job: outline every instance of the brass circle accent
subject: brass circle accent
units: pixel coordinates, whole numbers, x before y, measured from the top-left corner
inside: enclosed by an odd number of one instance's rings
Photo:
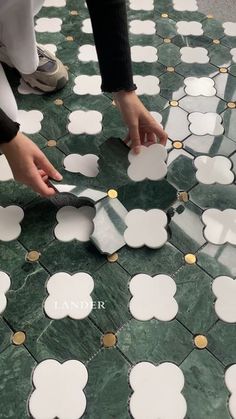
[[[166,68],[167,72],[175,72],[175,68],[171,66],[170,66]]]
[[[169,38],[165,38],[164,41],[164,43],[171,43],[171,39]]]
[[[108,262],[113,263],[117,261],[118,259],[118,254],[116,253],[109,255],[107,257]]]
[[[173,145],[173,148],[178,149],[184,148],[183,147],[183,145],[181,141],[174,141],[172,145]]]
[[[48,140],[47,145],[49,147],[55,147],[57,144],[56,140]]]
[[[220,40],[218,39],[213,39],[213,44],[220,44]]]
[[[186,263],[191,265],[196,263],[197,259],[195,255],[190,253],[188,255],[187,253],[184,257]]]
[[[189,196],[187,192],[183,191],[184,192],[180,192],[178,195],[178,199],[183,202],[188,202],[189,198]]]
[[[208,341],[206,337],[207,336],[201,335],[197,335],[196,337],[195,335],[194,342],[195,346],[199,349],[203,349],[207,347],[208,343]]]
[[[59,99],[55,99],[54,102],[54,104],[58,106],[62,106],[63,104],[63,100],[58,98]]]
[[[118,197],[118,193],[115,189],[112,189],[108,190],[107,194],[109,198],[114,199]]]
[[[225,67],[220,67],[219,70],[220,73],[227,73],[228,71],[229,70]]]
[[[70,13],[71,16],[77,16],[79,14],[77,10],[71,10]]]
[[[161,16],[163,18],[168,18],[170,16],[166,13],[162,13]]]
[[[177,107],[179,104],[179,102],[175,100],[171,100],[170,102],[170,106],[175,107]]]
[[[215,17],[211,14],[208,14],[207,17],[209,19],[213,19]]]
[[[107,332],[109,333],[104,334],[102,338],[102,343],[105,348],[110,348],[115,346],[117,342],[117,338],[115,334],[111,332]]]
[[[236,107],[236,102],[228,102],[227,105],[227,107],[231,109],[235,109]]]
[[[17,346],[19,346],[23,344],[24,344],[25,340],[26,340],[26,336],[24,332],[22,331],[17,331],[19,332],[15,332],[12,337],[12,343]]]
[[[37,251],[33,250],[31,251],[29,251],[26,256],[26,259],[31,262],[35,262],[39,260],[41,254]]]
[[[69,35],[69,36],[66,37],[66,40],[72,42],[70,41],[74,41],[74,37]]]

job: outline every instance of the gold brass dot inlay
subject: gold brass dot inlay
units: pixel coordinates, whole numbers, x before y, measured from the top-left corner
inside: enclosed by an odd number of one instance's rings
[[[23,344],[25,341],[26,340],[26,336],[24,332],[20,331],[16,332],[15,332],[12,337],[12,342],[13,344],[18,346]]]
[[[209,14],[207,16],[208,19],[213,19],[215,17],[213,15]]]
[[[167,72],[174,72],[175,70],[175,68],[171,66],[170,66],[166,68]]]
[[[72,10],[71,12],[70,10],[70,15],[75,16],[77,16],[79,14],[77,10]]]
[[[222,68],[219,68],[219,72],[222,73],[227,73],[228,71],[228,69],[224,67],[220,67]]]
[[[55,99],[54,102],[54,104],[58,106],[62,106],[63,104],[63,100],[58,98],[59,99]]]
[[[72,36],[68,36],[67,35],[66,40],[72,42],[70,41],[74,41],[74,37]]]
[[[111,255],[108,255],[107,258],[108,262],[113,263],[117,261],[118,259],[118,255],[119,254],[115,253]]]
[[[117,341],[116,335],[113,333],[107,333],[103,335],[102,339],[102,343],[104,347],[109,348],[114,347],[116,345]]]
[[[165,38],[164,41],[164,43],[171,43],[171,39],[167,38]]]
[[[167,13],[162,13],[161,16],[163,18],[168,18],[169,17]]]
[[[227,107],[231,109],[235,109],[236,107],[236,102],[228,102]]]
[[[26,259],[31,262],[35,262],[39,260],[41,254],[37,251],[33,250],[29,252],[28,252],[26,256]]]
[[[56,140],[48,140],[47,145],[49,147],[55,147],[57,144]]]
[[[175,107],[177,107],[179,105],[178,101],[174,100],[171,100],[170,102],[170,106]]]
[[[180,192],[178,195],[178,199],[183,202],[188,202],[189,198],[189,197],[187,192],[183,191],[184,192]]]
[[[178,149],[184,148],[183,147],[183,145],[181,141],[174,141],[173,144],[173,148]]]
[[[195,255],[190,253],[188,254],[186,254],[184,258],[186,263],[189,264],[195,264],[197,259]]]
[[[208,341],[206,337],[207,336],[201,335],[197,335],[196,337],[195,335],[194,342],[195,346],[199,349],[203,349],[207,347],[208,343]]]
[[[218,39],[214,39],[213,42],[213,44],[220,44],[220,40]]]
[[[118,192],[114,189],[110,189],[107,193],[107,194],[109,198],[114,199],[118,197]]]

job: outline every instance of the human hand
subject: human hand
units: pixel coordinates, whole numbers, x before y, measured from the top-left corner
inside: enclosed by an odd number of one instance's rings
[[[50,177],[58,181],[62,179],[62,177],[57,171],[38,147],[27,137],[23,134],[19,132],[14,139],[13,139],[8,143],[1,144],[1,150],[5,155],[11,168],[15,180],[24,184],[32,188],[36,192],[45,197],[49,197],[55,195],[55,190],[47,184],[48,178]]]
[[[125,141],[127,143],[131,142],[131,146],[134,150],[135,153],[139,153],[141,144],[147,146],[157,142],[165,146],[167,141],[168,136],[162,127],[156,121],[142,103],[134,91],[131,92],[121,91],[118,92],[114,93],[114,100],[122,115],[124,121],[127,126],[129,131]]]

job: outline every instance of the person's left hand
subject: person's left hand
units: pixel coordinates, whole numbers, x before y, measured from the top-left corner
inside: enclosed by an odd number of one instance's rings
[[[126,143],[131,143],[131,147],[135,153],[139,153],[141,144],[142,145],[148,146],[154,143],[158,142],[163,145],[167,145],[166,144],[168,136],[162,127],[156,121],[142,103],[134,91],[128,92],[124,91],[120,91],[113,94],[114,100],[122,115],[124,121],[128,128],[128,134],[125,140]]]

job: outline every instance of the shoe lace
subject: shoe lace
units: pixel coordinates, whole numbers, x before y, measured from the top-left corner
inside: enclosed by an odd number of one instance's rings
[[[38,46],[37,45],[37,50],[39,58],[45,58],[51,62],[56,62],[56,60],[51,57],[43,50]]]

